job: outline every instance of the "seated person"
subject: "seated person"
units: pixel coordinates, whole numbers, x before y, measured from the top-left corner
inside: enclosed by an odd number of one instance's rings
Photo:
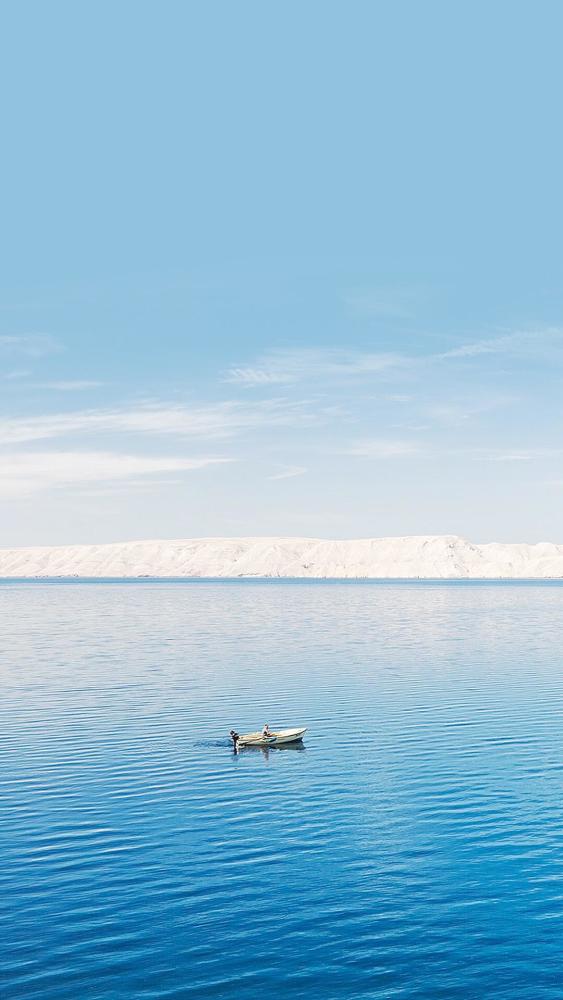
[[[271,737],[274,735],[270,730],[268,724],[266,723],[263,728],[262,732],[262,736],[266,738]]]

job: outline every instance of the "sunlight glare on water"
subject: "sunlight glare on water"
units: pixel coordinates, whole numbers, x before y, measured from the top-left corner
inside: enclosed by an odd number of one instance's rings
[[[0,990],[3,1000],[210,998],[249,1000],[267,991],[308,1000],[561,998],[563,921],[563,615],[563,586],[553,583],[147,582],[0,583],[1,656]],[[255,729],[264,724],[309,727],[304,744],[291,749],[230,751],[227,731]]]

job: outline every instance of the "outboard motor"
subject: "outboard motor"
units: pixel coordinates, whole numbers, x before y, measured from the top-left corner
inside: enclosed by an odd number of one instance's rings
[[[237,751],[238,747],[238,742],[240,737],[238,733],[233,729],[232,729],[229,734],[233,743],[233,748],[235,752]]]

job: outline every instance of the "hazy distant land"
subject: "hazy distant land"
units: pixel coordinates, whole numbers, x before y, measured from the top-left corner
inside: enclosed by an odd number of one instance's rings
[[[80,577],[93,578],[184,577],[217,578],[251,577],[284,578],[405,578],[474,579],[563,578],[563,545],[548,543],[497,543],[475,544],[456,536],[409,536],[338,541],[307,538],[275,537],[212,538],[46,547],[26,547],[0,550],[0,578]]]

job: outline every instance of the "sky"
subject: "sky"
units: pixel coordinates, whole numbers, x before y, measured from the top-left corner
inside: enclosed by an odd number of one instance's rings
[[[2,140],[0,167],[0,546],[13,546],[230,535],[299,535],[342,538],[418,534],[458,534],[475,541],[563,541],[563,231],[561,110],[563,7],[557,2],[350,0],[87,2],[13,0],[0,13]]]

